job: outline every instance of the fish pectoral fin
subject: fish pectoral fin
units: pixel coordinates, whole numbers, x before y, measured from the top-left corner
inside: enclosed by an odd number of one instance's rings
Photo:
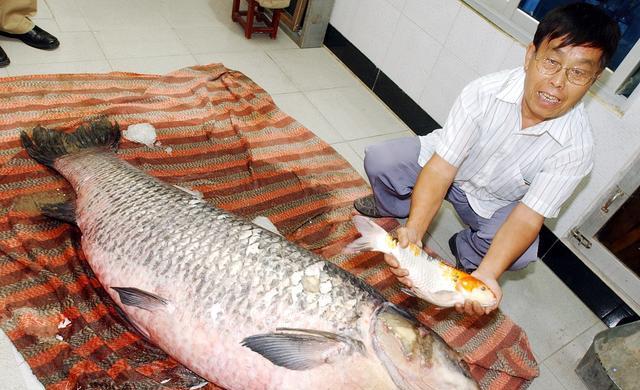
[[[264,357],[276,365],[293,370],[307,370],[320,365],[337,361],[356,352],[364,352],[364,346],[361,341],[345,336],[329,332],[303,329],[279,328],[275,332],[250,336],[242,340],[241,344]]]
[[[149,311],[153,311],[165,307],[169,302],[168,300],[152,293],[147,292],[140,289],[129,287],[110,287],[118,293],[121,301],[124,305],[137,307]]]
[[[39,207],[43,215],[76,225],[76,212],[75,201],[69,199],[69,201],[58,203],[38,204]]]
[[[125,322],[137,331],[144,339],[149,340],[150,340],[150,336],[149,336],[148,332],[138,325],[130,318],[127,315],[118,305],[114,305],[114,307],[116,311],[122,318],[124,322]]]
[[[402,287],[401,286],[400,291],[409,296],[416,297],[416,298],[420,298],[414,291],[408,288]]]
[[[455,301],[457,302],[459,295],[460,294],[454,291],[444,290],[440,290],[431,294],[435,300],[442,302],[451,302]]]

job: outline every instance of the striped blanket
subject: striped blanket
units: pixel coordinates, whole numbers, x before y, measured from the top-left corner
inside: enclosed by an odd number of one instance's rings
[[[125,322],[90,270],[79,247],[79,232],[73,226],[42,217],[34,204],[42,197],[51,198],[72,192],[67,181],[30,159],[19,143],[19,132],[39,125],[72,130],[87,119],[103,114],[123,127],[138,123],[151,123],[157,130],[159,145],[151,147],[123,140],[118,151],[120,158],[165,181],[202,192],[207,202],[249,218],[261,215],[269,217],[287,238],[313,251],[366,280],[394,302],[405,306],[462,354],[483,389],[524,389],[539,372],[524,332],[500,311],[490,316],[464,317],[451,310],[438,311],[402,294],[379,254],[342,255],[339,250],[358,235],[350,222],[353,200],[370,192],[365,182],[332,148],[275,106],[269,94],[241,73],[227,69],[219,63],[182,69],[164,76],[123,73],[26,76],[0,79],[0,325],[47,389],[124,389],[189,388],[203,381],[140,337]],[[394,219],[381,221],[388,230],[396,226]]]

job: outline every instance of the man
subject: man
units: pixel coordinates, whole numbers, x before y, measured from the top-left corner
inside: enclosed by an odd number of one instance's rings
[[[53,50],[59,46],[59,42],[57,38],[35,25],[30,19],[36,14],[37,8],[37,0],[0,0],[0,35],[3,36],[20,40],[28,45],[39,49],[48,50]],[[0,67],[7,67],[10,63],[10,59],[0,46]]]
[[[554,9],[540,22],[532,42],[527,48],[524,67],[488,75],[468,84],[455,102],[444,127],[423,137],[393,140],[367,148],[364,165],[375,195],[357,199],[354,205],[359,212],[372,217],[389,216],[408,217],[406,225],[398,229],[397,234],[401,247],[411,242],[419,244],[445,197],[469,227],[450,238],[449,244],[457,264],[488,285],[501,301],[502,293],[497,280],[504,271],[521,269],[537,258],[538,235],[545,218],[556,217],[562,204],[592,167],[593,144],[590,125],[581,99],[601,73],[616,49],[619,36],[617,24],[597,7],[578,3]],[[384,256],[399,281],[411,286],[411,277],[392,256]],[[468,314],[487,314],[499,305],[483,309],[477,302],[467,301],[455,309]]]

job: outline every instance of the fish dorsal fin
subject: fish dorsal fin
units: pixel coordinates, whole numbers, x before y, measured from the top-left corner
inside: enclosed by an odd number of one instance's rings
[[[276,365],[293,370],[307,370],[326,363],[331,363],[351,354],[364,351],[364,346],[361,341],[345,336],[323,331],[286,328],[277,328],[275,332],[250,336],[242,340],[241,344],[258,353]]]
[[[46,216],[64,221],[72,224],[76,224],[76,211],[75,202],[71,200],[59,203],[42,204],[38,204],[42,213]]]
[[[169,301],[159,296],[136,288],[128,287],[110,287],[118,293],[121,301],[124,305],[137,307],[149,311],[153,311],[165,307],[169,302]]]

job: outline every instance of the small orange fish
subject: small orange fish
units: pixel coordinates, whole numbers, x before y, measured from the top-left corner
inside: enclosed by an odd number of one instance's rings
[[[408,270],[413,286],[408,293],[419,298],[441,307],[451,307],[468,299],[479,302],[483,307],[494,306],[497,300],[495,296],[486,284],[472,276],[430,256],[413,243],[405,248],[399,246],[397,240],[392,237],[382,228],[365,216],[353,216],[353,222],[362,236],[347,246],[343,252],[348,253],[353,253],[370,250],[391,254],[398,260],[400,267]]]

